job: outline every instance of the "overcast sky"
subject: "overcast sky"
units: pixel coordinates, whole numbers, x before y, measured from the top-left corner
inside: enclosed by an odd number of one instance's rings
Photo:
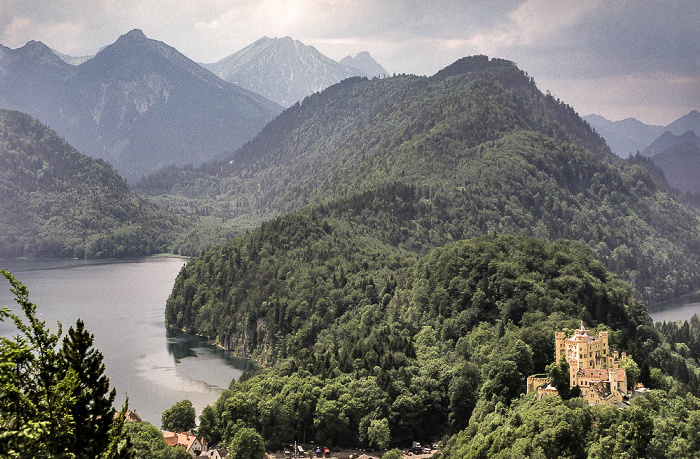
[[[594,112],[613,120],[634,117],[650,124],[666,124],[694,109],[700,109],[700,0],[355,0],[0,0],[0,43],[15,49],[30,40],[39,40],[58,51],[75,56],[93,54],[133,28],[141,28],[148,37],[163,41],[198,62],[215,62],[264,36],[275,37],[290,36],[314,47],[335,60],[366,50],[391,73],[432,74],[465,55],[480,54],[510,59],[534,77],[541,91],[548,90],[584,115]]]

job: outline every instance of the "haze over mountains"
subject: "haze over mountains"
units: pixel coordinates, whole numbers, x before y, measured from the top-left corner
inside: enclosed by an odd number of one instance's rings
[[[624,158],[637,153],[651,158],[654,164],[663,171],[666,179],[671,186],[682,192],[700,193],[700,141],[697,137],[700,133],[700,112],[694,110],[664,127],[644,124],[635,119],[631,118],[615,122],[610,121],[598,115],[593,114],[583,117],[606,141],[614,153]]]
[[[366,52],[361,53],[353,58],[348,56],[339,63],[325,56],[316,49],[290,37],[278,38],[264,37],[239,51],[214,63],[202,64],[221,78],[262,95],[284,107],[288,107],[310,95],[352,76],[362,76],[371,77],[384,75],[388,73]]]
[[[610,121],[599,115],[591,114],[581,117],[586,121],[604,138],[614,153],[623,158],[645,150],[654,140],[667,131],[679,136],[688,130],[700,135],[700,112],[694,110],[666,126],[648,125],[634,118],[629,118],[618,121]]]
[[[103,257],[138,255],[165,249],[193,256],[179,275],[165,309],[166,324],[189,331],[269,365],[232,384],[219,401],[203,410],[198,433],[213,444],[229,444],[244,424],[260,434],[270,448],[282,447],[303,436],[319,445],[375,447],[368,432],[382,430],[386,447],[450,437],[444,457],[462,458],[474,438],[476,457],[498,457],[498,447],[515,446],[502,457],[566,457],[609,456],[642,441],[654,446],[636,448],[636,457],[666,457],[656,452],[698,450],[699,393],[700,327],[695,319],[678,340],[663,338],[640,301],[676,297],[700,289],[700,211],[679,198],[647,157],[626,161],[613,154],[601,136],[579,117],[574,108],[539,90],[533,78],[510,61],[481,55],[462,58],[432,76],[401,75],[388,78],[351,77],[291,105],[235,151],[230,144],[218,159],[198,166],[168,166],[144,177],[135,194],[105,161],[84,157],[42,123],[14,110],[0,112],[0,255]],[[46,110],[46,102],[30,92],[44,84],[62,91],[42,94],[71,113],[66,125],[96,127],[86,143],[109,136],[110,146],[139,147],[123,159],[132,165],[152,148],[127,135],[144,132],[174,150],[168,135],[188,149],[192,125],[207,136],[226,134],[239,119],[282,107],[220,79],[164,44],[132,31],[81,65],[68,65],[38,42],[17,50],[0,49],[1,74],[28,75],[28,80],[1,80],[5,102]],[[552,397],[536,402],[533,395],[523,396],[528,374],[567,372],[553,362],[553,332],[578,327],[582,320],[591,328],[610,330],[611,342],[629,351],[629,375],[657,388],[625,411]],[[662,137],[666,150],[696,143],[693,132]],[[508,429],[496,443],[474,435],[482,426]],[[247,110],[218,121],[225,108],[248,97]],[[362,55],[344,61],[364,65]]]
[[[68,65],[41,42],[31,42],[18,49],[0,48],[0,107],[23,111],[49,125],[79,150],[91,156],[109,160],[126,179],[133,180],[148,172],[170,164],[197,164],[231,152],[251,138],[280,111],[281,107],[259,95],[222,80],[164,43],[149,39],[139,30],[133,30],[102,50],[94,57],[77,66]]]

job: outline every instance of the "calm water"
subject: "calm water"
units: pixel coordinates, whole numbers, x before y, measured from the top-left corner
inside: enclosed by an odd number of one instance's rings
[[[31,301],[37,304],[39,315],[53,332],[57,330],[56,322],[61,321],[65,332],[79,317],[84,321],[88,330],[96,336],[94,346],[104,354],[106,372],[117,392],[118,408],[128,393],[131,407],[144,419],[159,427],[162,412],[176,402],[185,399],[191,400],[199,415],[203,407],[214,402],[224,388],[253,364],[243,359],[238,359],[219,349],[204,343],[195,336],[167,330],[163,324],[165,303],[184,260],[172,258],[144,258],[131,261],[20,260],[0,261],[0,268],[9,268],[17,278],[29,288]],[[3,277],[0,281],[0,305],[16,309],[8,284]],[[0,321],[0,336],[15,335],[14,323]]]
[[[654,322],[682,321],[689,320],[692,316],[696,314],[700,316],[700,294],[695,294],[655,305],[649,307],[649,312]]]

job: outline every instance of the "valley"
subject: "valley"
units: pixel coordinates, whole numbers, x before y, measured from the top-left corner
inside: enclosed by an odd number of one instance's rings
[[[655,324],[647,306],[700,291],[700,212],[695,171],[697,110],[664,127],[631,120],[613,122],[596,115],[581,118],[573,107],[538,87],[536,80],[511,60],[475,55],[461,58],[429,76],[402,74],[392,76],[365,51],[336,61],[295,39],[265,37],[213,64],[198,65],[174,48],[134,29],[83,62],[58,55],[40,41],[0,52],[0,256],[23,282],[21,265],[77,263],[74,292],[87,285],[103,294],[99,307],[72,297],[59,319],[72,325],[71,314],[83,316],[104,356],[90,370],[133,392],[133,407],[143,403],[154,426],[174,396],[192,399],[199,415],[195,433],[209,444],[234,447],[245,432],[271,452],[298,443],[381,450],[419,443],[445,445],[438,457],[624,457],[677,457],[700,449],[700,322],[693,314]],[[37,295],[39,322],[16,285],[12,293],[32,326],[22,328],[18,309],[2,310],[2,382],[12,394],[26,394],[27,402],[0,404],[0,433],[15,440],[0,447],[0,456],[35,442],[56,457],[75,448],[85,397],[80,363],[70,362],[69,348],[93,343],[72,330],[61,341],[42,327],[54,325],[60,293]],[[526,395],[527,376],[568,374],[568,361],[555,362],[555,331],[570,335],[584,325],[594,333],[606,332],[612,349],[626,351],[630,388],[640,383],[650,391],[621,408],[590,405],[579,397]],[[115,419],[109,441],[126,449],[104,457],[143,457],[148,447],[165,459],[181,452]],[[223,358],[202,368],[166,329],[195,336],[249,362],[233,372]],[[145,271],[142,257],[163,251],[192,258],[168,261],[167,278]],[[104,340],[129,334],[116,324],[132,320],[147,337],[118,344]],[[162,389],[149,401],[148,384],[132,387],[134,372]],[[127,300],[130,289],[143,293],[158,287],[157,300]],[[131,350],[128,364],[112,360],[114,347]],[[51,444],[44,425],[67,434]],[[27,270],[27,282],[43,283],[37,270]],[[145,347],[149,337],[170,355]],[[113,419],[114,408],[91,418]],[[105,267],[109,272],[99,281],[93,277]],[[105,390],[97,399],[114,404]],[[37,409],[57,400],[58,409]],[[22,410],[29,423],[11,413]],[[15,337],[13,326],[28,338]],[[639,154],[619,153],[637,147]]]

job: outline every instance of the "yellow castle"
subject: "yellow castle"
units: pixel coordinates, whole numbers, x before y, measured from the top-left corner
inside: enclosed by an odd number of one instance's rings
[[[608,332],[601,331],[596,338],[582,324],[580,329],[576,330],[573,336],[566,338],[563,332],[555,332],[555,354],[557,363],[564,356],[570,367],[570,387],[579,386],[582,398],[586,399],[590,405],[598,404],[607,405],[621,403],[629,398],[626,371],[619,364],[627,357],[624,352],[620,355],[616,352],[610,354],[608,340]],[[545,395],[557,393],[556,389],[549,385],[549,378],[545,375],[534,375],[527,378],[527,393],[537,388],[539,398]]]

